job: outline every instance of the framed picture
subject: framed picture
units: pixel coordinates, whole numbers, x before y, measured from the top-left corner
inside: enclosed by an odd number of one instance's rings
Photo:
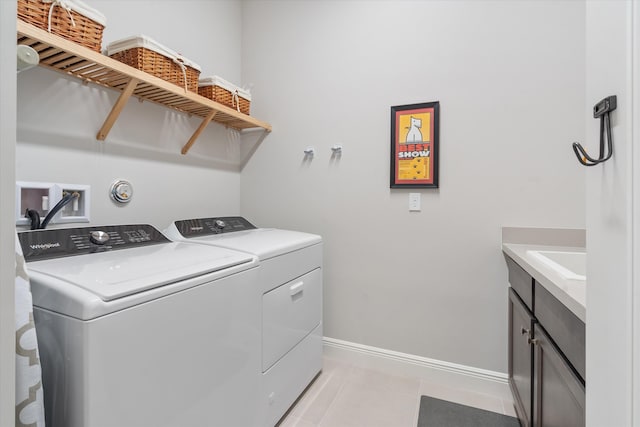
[[[438,188],[439,125],[439,102],[432,102],[391,107],[391,135],[390,188]]]

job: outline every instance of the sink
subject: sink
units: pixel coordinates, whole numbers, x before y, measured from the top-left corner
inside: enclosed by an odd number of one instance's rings
[[[555,271],[566,279],[586,281],[586,252],[574,251],[562,251],[540,250],[529,250],[526,254],[540,261]]]

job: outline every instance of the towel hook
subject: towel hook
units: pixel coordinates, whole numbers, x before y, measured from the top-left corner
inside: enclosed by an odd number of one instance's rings
[[[616,109],[617,105],[617,99],[616,94],[603,99],[593,107],[593,114],[594,118],[600,118],[600,136],[599,155],[597,159],[590,157],[586,152],[583,146],[576,141],[572,145],[573,150],[579,162],[585,166],[593,166],[601,163],[611,158],[613,150],[611,131],[610,113]],[[607,141],[607,153],[605,156],[605,132]]]

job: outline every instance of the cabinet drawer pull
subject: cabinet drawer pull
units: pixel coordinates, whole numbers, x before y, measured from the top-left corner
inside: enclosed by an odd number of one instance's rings
[[[539,340],[534,338],[528,338],[528,342],[529,344],[538,345]]]
[[[530,330],[523,327],[521,327],[521,334],[524,335],[528,335],[530,334]]]
[[[302,292],[303,290],[304,282],[302,281],[290,286],[290,296],[293,296]]]

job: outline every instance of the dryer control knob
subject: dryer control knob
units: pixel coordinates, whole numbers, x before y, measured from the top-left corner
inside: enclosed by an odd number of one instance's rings
[[[92,231],[90,234],[90,241],[96,244],[101,245],[105,244],[110,238],[110,237],[106,232],[102,231]]]
[[[226,223],[222,220],[215,220],[214,224],[216,228],[221,229],[225,228],[226,227]]]

